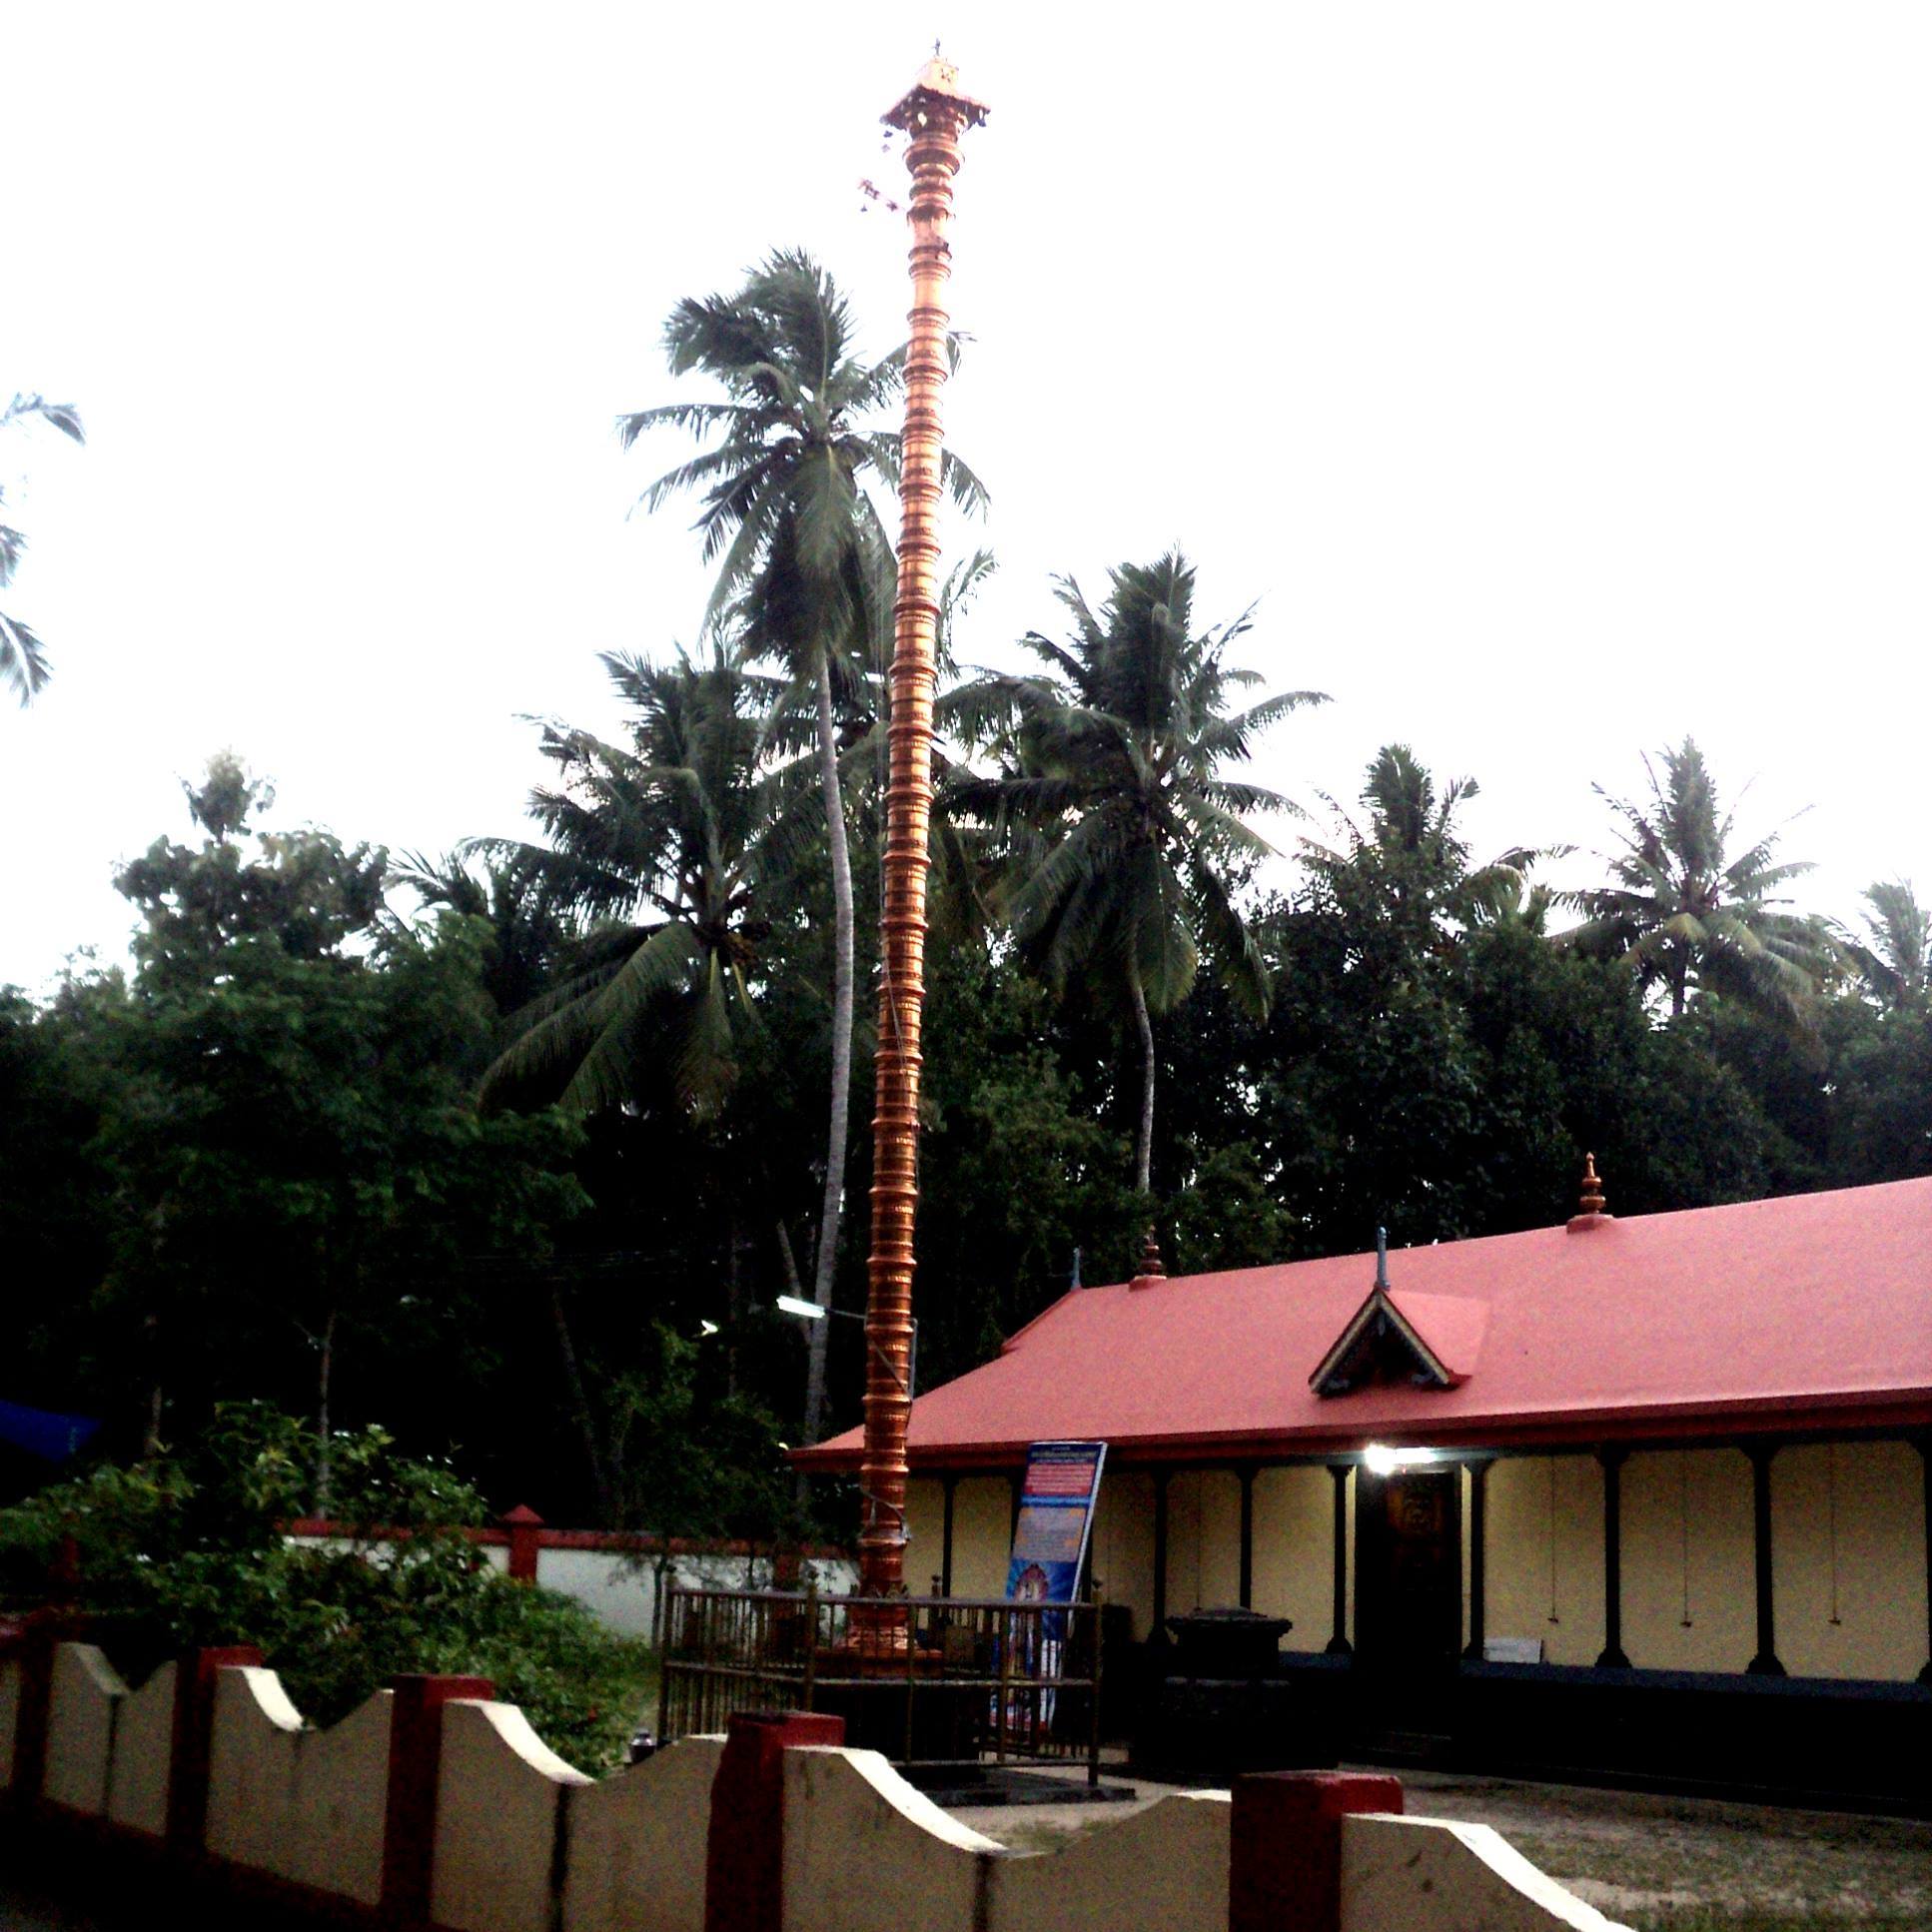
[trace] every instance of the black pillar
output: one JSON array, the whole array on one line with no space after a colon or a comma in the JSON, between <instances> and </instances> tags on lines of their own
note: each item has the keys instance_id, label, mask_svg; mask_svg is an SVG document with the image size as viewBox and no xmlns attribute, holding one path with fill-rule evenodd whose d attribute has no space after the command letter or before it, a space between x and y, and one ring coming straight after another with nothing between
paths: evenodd
<instances>
[{"instance_id":1,"label":"black pillar","mask_svg":"<svg viewBox=\"0 0 1932 1932\"><path fill-rule=\"evenodd\" d=\"M1921 1435L1912 1439L1922 1460L1924 1507L1926 1538L1926 1569L1928 1620L1928 1648L1932 1651L1932 1436ZM1919 1673L1918 1682L1932 1685L1932 1654Z\"/></svg>"},{"instance_id":2,"label":"black pillar","mask_svg":"<svg viewBox=\"0 0 1932 1932\"><path fill-rule=\"evenodd\" d=\"M1485 1590L1486 1578L1486 1477L1490 1461L1483 1459L1470 1462L1469 1575L1469 1636L1462 1655L1472 1661L1482 1661L1485 1632L1486 1604Z\"/></svg>"},{"instance_id":3,"label":"black pillar","mask_svg":"<svg viewBox=\"0 0 1932 1932\"><path fill-rule=\"evenodd\" d=\"M1240 1512L1238 1601L1241 1608L1252 1608L1253 1580L1253 1494L1256 1471L1250 1466L1237 1470L1240 1487Z\"/></svg>"},{"instance_id":4,"label":"black pillar","mask_svg":"<svg viewBox=\"0 0 1932 1932\"><path fill-rule=\"evenodd\" d=\"M1166 1641L1169 1506L1169 1485L1172 1469L1158 1467L1153 1471L1154 1497L1153 1603L1151 1637L1158 1641Z\"/></svg>"},{"instance_id":5,"label":"black pillar","mask_svg":"<svg viewBox=\"0 0 1932 1932\"><path fill-rule=\"evenodd\" d=\"M959 1476L947 1473L942 1478L943 1497L941 1595L949 1597L952 1593L953 1574L955 1499Z\"/></svg>"},{"instance_id":6,"label":"black pillar","mask_svg":"<svg viewBox=\"0 0 1932 1932\"><path fill-rule=\"evenodd\" d=\"M1759 1444L1744 1449L1752 1464L1757 1642L1756 1652L1747 1667L1748 1673L1781 1676L1786 1674L1775 1650L1770 1471L1776 1446Z\"/></svg>"},{"instance_id":7,"label":"black pillar","mask_svg":"<svg viewBox=\"0 0 1932 1932\"><path fill-rule=\"evenodd\" d=\"M1351 1464L1329 1464L1329 1471L1334 1481L1333 1526L1333 1634L1325 1649L1327 1654L1350 1655L1353 1648L1347 1634L1348 1539L1347 1534L1348 1483Z\"/></svg>"},{"instance_id":8,"label":"black pillar","mask_svg":"<svg viewBox=\"0 0 1932 1932\"><path fill-rule=\"evenodd\" d=\"M1597 1667L1629 1668L1629 1661L1620 1644L1620 1472L1629 1451L1621 1448L1604 1448L1596 1452L1602 1469L1603 1501L1604 1644L1596 1662Z\"/></svg>"}]
</instances>

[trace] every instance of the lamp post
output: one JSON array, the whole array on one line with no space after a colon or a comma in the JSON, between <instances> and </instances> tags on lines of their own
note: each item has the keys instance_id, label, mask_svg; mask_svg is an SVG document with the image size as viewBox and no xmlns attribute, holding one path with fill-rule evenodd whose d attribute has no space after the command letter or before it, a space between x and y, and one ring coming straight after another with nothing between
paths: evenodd
<instances>
[{"instance_id":1,"label":"lamp post","mask_svg":"<svg viewBox=\"0 0 1932 1932\"><path fill-rule=\"evenodd\" d=\"M909 92L883 119L908 135L911 306L900 489L902 517L895 610L895 644L888 678L889 762L881 916L882 966L875 1066L874 1165L866 1322L868 1347L861 1470L860 1591L871 1596L903 1594L914 1244L934 696L935 689L942 390L948 368L944 287L951 271L947 231L963 132L985 120L986 108L959 90L956 70L935 51Z\"/></svg>"},{"instance_id":2,"label":"lamp post","mask_svg":"<svg viewBox=\"0 0 1932 1932\"><path fill-rule=\"evenodd\" d=\"M829 1317L857 1322L864 1326L867 1317L852 1311L819 1307L815 1302L791 1295L781 1295L775 1299L775 1306L783 1313L808 1322L819 1322ZM918 1324L916 1318L910 1318L911 1340L905 1384L905 1394L908 1404L916 1399Z\"/></svg>"}]
</instances>

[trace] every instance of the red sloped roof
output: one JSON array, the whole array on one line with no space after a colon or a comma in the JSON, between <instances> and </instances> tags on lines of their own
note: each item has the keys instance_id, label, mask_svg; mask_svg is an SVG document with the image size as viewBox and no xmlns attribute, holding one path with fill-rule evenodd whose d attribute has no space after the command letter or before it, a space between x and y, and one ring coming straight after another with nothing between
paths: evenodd
<instances>
[{"instance_id":1,"label":"red sloped roof","mask_svg":"<svg viewBox=\"0 0 1932 1932\"><path fill-rule=\"evenodd\" d=\"M1378 1441L1414 1445L1741 1433L1754 1428L1932 1424L1932 1178L1391 1252L1389 1269L1395 1300L1467 1379L1448 1390L1379 1385L1332 1398L1315 1395L1308 1380L1360 1306L1374 1276L1372 1255L1070 1292L1008 1342L997 1359L917 1399L908 1450L915 1467L1010 1461L1031 1441L1097 1438L1129 1455L1326 1451ZM855 1466L861 1439L855 1430L797 1456L804 1462Z\"/></svg>"},{"instance_id":2,"label":"red sloped roof","mask_svg":"<svg viewBox=\"0 0 1932 1932\"><path fill-rule=\"evenodd\" d=\"M1392 1289L1388 1298L1398 1311L1409 1321L1455 1380L1464 1382L1475 1370L1486 1333L1490 1311L1488 1299L1459 1295L1425 1293Z\"/></svg>"}]
</instances>

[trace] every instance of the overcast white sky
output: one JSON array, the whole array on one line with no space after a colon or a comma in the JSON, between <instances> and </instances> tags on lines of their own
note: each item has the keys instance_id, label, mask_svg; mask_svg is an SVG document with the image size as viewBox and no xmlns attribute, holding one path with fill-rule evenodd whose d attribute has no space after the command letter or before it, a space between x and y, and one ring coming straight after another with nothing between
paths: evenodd
<instances>
[{"instance_id":1,"label":"overcast white sky","mask_svg":"<svg viewBox=\"0 0 1932 1932\"><path fill-rule=\"evenodd\" d=\"M520 828L537 712L609 726L596 652L691 637L706 585L682 513L626 521L631 497L678 450L619 455L612 416L669 398L658 330L679 295L725 287L773 245L807 247L851 289L880 353L903 335L905 231L855 186L904 180L876 125L938 33L992 113L959 180L954 317L978 342L948 399L949 438L991 484L1000 573L960 646L983 661L1053 615L1048 578L1184 545L1200 564L1206 616L1261 600L1249 659L1276 684L1326 687L1338 701L1268 739L1258 775L1298 796L1352 792L1378 744L1403 738L1439 772L1476 774L1475 842L1608 839L1591 780L1634 791L1640 751L1694 732L1756 829L1810 803L1787 847L1821 863L1808 902L1844 915L1873 877L1932 873L1923 773L1932 611L1931 12L1921 4L1383 4L1127 9L960 4L702 8L434 4L120 7L13 0L1 21L0 384L80 404L89 447L41 431L0 444L31 549L8 603L49 641L57 678L30 710L0 709L0 978L39 988L77 946L118 955L130 921L109 874L161 831L185 832L176 780L228 745L280 784L284 815L409 849Z\"/></svg>"}]
</instances>

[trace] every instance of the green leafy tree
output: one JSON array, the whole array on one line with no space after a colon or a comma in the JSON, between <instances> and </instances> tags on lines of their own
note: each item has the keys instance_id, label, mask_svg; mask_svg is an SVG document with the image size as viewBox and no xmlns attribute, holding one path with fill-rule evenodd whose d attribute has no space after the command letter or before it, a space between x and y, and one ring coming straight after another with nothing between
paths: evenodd
<instances>
[{"instance_id":1,"label":"green leafy tree","mask_svg":"<svg viewBox=\"0 0 1932 1932\"><path fill-rule=\"evenodd\" d=\"M23 706L42 688L51 673L43 641L27 622L0 611L0 679L14 690ZM51 403L37 394L15 394L0 415L0 432L36 420L47 423L78 444L86 441L80 417L74 406ZM28 540L18 528L0 520L0 591L11 587ZM4 489L0 489L0 511L5 507Z\"/></svg>"},{"instance_id":2,"label":"green leafy tree","mask_svg":"<svg viewBox=\"0 0 1932 1932\"><path fill-rule=\"evenodd\" d=\"M165 1368L204 1389L229 1360L260 1371L266 1338L286 1333L313 1362L318 1448L314 1502L330 1503L334 1407L344 1332L393 1343L400 1325L453 1316L466 1254L537 1251L582 1202L566 1170L573 1143L568 1125L554 1117L481 1116L469 1094L465 1068L494 1021L481 982L482 930L453 914L425 933L377 935L383 857L316 833L250 833L249 817L267 794L226 757L189 796L192 815L211 834L199 850L162 841L123 871L119 885L144 913L131 998L111 1013L119 1085L97 1141L111 1175L112 1247L104 1310L138 1323L150 1340L150 1446L162 1438Z\"/></svg>"},{"instance_id":3,"label":"green leafy tree","mask_svg":"<svg viewBox=\"0 0 1932 1932\"><path fill-rule=\"evenodd\" d=\"M929 969L927 1003L929 1037L946 1045L929 1059L921 1156L919 1374L925 1387L997 1354L1000 1339L1024 1324L1068 1287L1080 1252L1088 1282L1123 1276L1130 1247L1138 1249L1137 1203L1125 1180L1127 1140L1104 1116L1105 1064L1094 1062L1061 1033L1061 1008L1013 959L958 945L934 952Z\"/></svg>"},{"instance_id":4,"label":"green leafy tree","mask_svg":"<svg viewBox=\"0 0 1932 1932\"><path fill-rule=\"evenodd\" d=\"M1860 1185L1921 1177L1932 1172L1932 1003L1905 1002L1874 1012L1864 1001L1839 1001L1825 1028L1831 1058L1821 1085L1829 1121L1830 1177L1832 1185Z\"/></svg>"},{"instance_id":5,"label":"green leafy tree","mask_svg":"<svg viewBox=\"0 0 1932 1932\"><path fill-rule=\"evenodd\" d=\"M1780 833L1774 830L1734 856L1735 813L1721 810L1716 787L1696 742L1687 737L1681 746L1659 753L1659 766L1646 757L1647 799L1618 800L1597 786L1621 820L1621 849L1609 856L1610 884L1565 897L1586 918L1559 940L1595 956L1626 958L1646 988L1661 989L1673 1018L1683 1016L1692 991L1727 992L1786 1025L1801 1025L1807 1004L1833 961L1834 947L1818 919L1788 911L1781 888L1811 869L1807 863L1776 861Z\"/></svg>"},{"instance_id":6,"label":"green leafy tree","mask_svg":"<svg viewBox=\"0 0 1932 1932\"><path fill-rule=\"evenodd\" d=\"M183 785L191 821L208 835L198 847L162 837L116 874L116 888L139 909L143 922L132 943L141 986L155 993L193 987L219 977L232 947L263 940L291 959L311 961L342 957L347 943L370 932L381 908L387 853L363 843L351 849L327 831L257 832L251 822L276 804L274 786L250 773L234 753L226 750L212 757L202 782Z\"/></svg>"},{"instance_id":7,"label":"green leafy tree","mask_svg":"<svg viewBox=\"0 0 1932 1932\"><path fill-rule=\"evenodd\" d=\"M124 1005L127 986L117 974L89 982L69 982L43 1007L16 990L0 988L0 1251L8 1258L9 1291L0 1298L0 1396L62 1411L88 1412L95 1396L94 1370L103 1343L79 1318L97 1287L108 1258L101 1206L110 1180L95 1150L102 1112L117 1083L117 1069L103 1048L103 1011ZM0 1454L0 1496L11 1484ZM34 1471L21 1466L17 1479L26 1481Z\"/></svg>"},{"instance_id":8,"label":"green leafy tree","mask_svg":"<svg viewBox=\"0 0 1932 1932\"><path fill-rule=\"evenodd\" d=\"M855 355L852 313L829 276L803 253L780 252L753 271L739 292L680 301L664 330L671 373L707 377L723 388L724 401L682 401L620 418L624 447L652 430L669 429L712 440L711 447L657 479L641 499L651 510L687 490L700 492L703 555L720 566L706 619L714 626L735 612L751 650L781 662L798 695L809 692L833 893L832 1048L823 1190L812 1293L820 1308L829 1306L836 1265L848 1140L854 998L853 890L839 755L838 711L863 675L868 613L891 601L892 546L867 492L869 483L898 483L900 438L878 420L902 392L904 351L872 364ZM823 1402L826 1321L813 1325L806 1406L805 1438L817 1440ZM961 506L978 507L984 492L970 472L947 452L941 478Z\"/></svg>"},{"instance_id":9,"label":"green leafy tree","mask_svg":"<svg viewBox=\"0 0 1932 1932\"><path fill-rule=\"evenodd\" d=\"M1266 1011L1270 990L1262 956L1235 903L1239 878L1272 849L1242 815L1287 805L1279 794L1227 776L1266 726L1325 696L1315 691L1288 691L1236 711L1231 697L1262 679L1227 662L1229 647L1249 629L1249 617L1204 632L1194 629L1195 570L1175 551L1151 565L1124 564L1112 573L1110 596L1097 614L1073 580L1063 580L1059 595L1075 622L1065 645L1033 632L1022 640L1047 668L1030 676L986 674L955 705L961 726L995 751L1000 770L977 785L961 783L961 800L992 822L1010 852L1004 902L1022 951L1057 990L1088 979L1125 1001L1139 1040L1142 1078L1134 1167L1138 1194L1150 1193L1157 1060L1151 1019L1186 1000L1204 956L1217 977L1255 1014Z\"/></svg>"}]
</instances>

